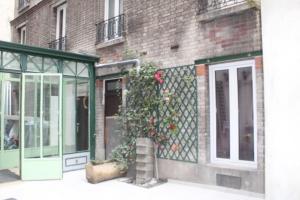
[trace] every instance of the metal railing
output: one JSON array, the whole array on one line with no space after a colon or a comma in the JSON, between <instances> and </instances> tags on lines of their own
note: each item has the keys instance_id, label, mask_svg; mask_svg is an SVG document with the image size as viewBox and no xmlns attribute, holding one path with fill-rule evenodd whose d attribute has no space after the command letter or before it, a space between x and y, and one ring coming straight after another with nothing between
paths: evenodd
<instances>
[{"instance_id":1,"label":"metal railing","mask_svg":"<svg viewBox=\"0 0 300 200\"><path fill-rule=\"evenodd\" d=\"M48 42L49 48L59 50L65 51L66 49L66 39L68 38L64 37L62 37L60 38L50 42L49 44Z\"/></svg>"},{"instance_id":2,"label":"metal railing","mask_svg":"<svg viewBox=\"0 0 300 200\"><path fill-rule=\"evenodd\" d=\"M211 11L223 9L235 6L247 2L247 0L198 0L199 4L199 14L200 14Z\"/></svg>"},{"instance_id":3,"label":"metal railing","mask_svg":"<svg viewBox=\"0 0 300 200\"><path fill-rule=\"evenodd\" d=\"M114 39L118 38L123 36L124 32L124 14L117 16L101 22L97 24L96 25L96 44L97 44Z\"/></svg>"},{"instance_id":4,"label":"metal railing","mask_svg":"<svg viewBox=\"0 0 300 200\"><path fill-rule=\"evenodd\" d=\"M19 0L19 5L18 6L19 10L28 6L29 4L29 0Z\"/></svg>"}]
</instances>

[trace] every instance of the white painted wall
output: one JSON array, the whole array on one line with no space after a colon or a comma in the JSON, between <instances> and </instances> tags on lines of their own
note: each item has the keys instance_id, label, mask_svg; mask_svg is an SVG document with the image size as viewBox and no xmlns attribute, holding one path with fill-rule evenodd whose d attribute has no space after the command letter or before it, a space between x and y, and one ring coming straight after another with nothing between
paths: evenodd
<instances>
[{"instance_id":1,"label":"white painted wall","mask_svg":"<svg viewBox=\"0 0 300 200\"><path fill-rule=\"evenodd\" d=\"M300 0L262 0L262 16L263 38L264 64L265 88L266 146L266 200L300 200L300 20Z\"/></svg>"},{"instance_id":2,"label":"white painted wall","mask_svg":"<svg viewBox=\"0 0 300 200\"><path fill-rule=\"evenodd\" d=\"M15 1L13 0L0 0L0 40L9 41L11 41L11 30L10 21L13 20L14 16L14 9Z\"/></svg>"}]
</instances>

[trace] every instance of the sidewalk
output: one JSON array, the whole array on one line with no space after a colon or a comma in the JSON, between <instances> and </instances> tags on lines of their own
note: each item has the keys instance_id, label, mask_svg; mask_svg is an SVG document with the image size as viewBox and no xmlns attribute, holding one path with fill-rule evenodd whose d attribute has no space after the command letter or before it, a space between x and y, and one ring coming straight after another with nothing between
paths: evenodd
<instances>
[{"instance_id":1,"label":"sidewalk","mask_svg":"<svg viewBox=\"0 0 300 200\"><path fill-rule=\"evenodd\" d=\"M103 200L105 199L110 200L167 200L194 200L192 199L201 200L262 200L262 198L255 197L229 192L225 189L214 189L197 184L174 181L170 181L167 183L150 189L146 189L116 180L108 181L93 185L88 183L85 179L85 175L83 170L79 171L64 173L64 179L59 181L28 181L24 182L20 181L2 184L0 184L0 200L8 199L27 200L92 200L96 199Z\"/></svg>"}]
</instances>

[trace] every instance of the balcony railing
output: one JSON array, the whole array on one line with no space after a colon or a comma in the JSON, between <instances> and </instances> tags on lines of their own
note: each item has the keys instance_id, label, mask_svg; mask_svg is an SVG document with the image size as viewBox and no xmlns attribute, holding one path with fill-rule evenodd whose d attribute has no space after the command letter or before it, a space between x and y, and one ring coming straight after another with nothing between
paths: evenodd
<instances>
[{"instance_id":1,"label":"balcony railing","mask_svg":"<svg viewBox=\"0 0 300 200\"><path fill-rule=\"evenodd\" d=\"M49 43L48 42L49 48L59 50L65 51L66 49L66 37L62 37L60 38L55 40Z\"/></svg>"},{"instance_id":2,"label":"balcony railing","mask_svg":"<svg viewBox=\"0 0 300 200\"><path fill-rule=\"evenodd\" d=\"M19 0L19 5L18 6L19 10L24 8L28 6L29 6L29 0Z\"/></svg>"},{"instance_id":3,"label":"balcony railing","mask_svg":"<svg viewBox=\"0 0 300 200\"><path fill-rule=\"evenodd\" d=\"M103 43L103 42L111 40L122 37L124 33L124 14L123 14L112 18L111 18L105 21L96 24L96 44Z\"/></svg>"},{"instance_id":4,"label":"balcony railing","mask_svg":"<svg viewBox=\"0 0 300 200\"><path fill-rule=\"evenodd\" d=\"M224 9L227 8L239 5L244 3L248 1L246 0L198 0L199 4L199 14L200 14L211 11Z\"/></svg>"}]
</instances>

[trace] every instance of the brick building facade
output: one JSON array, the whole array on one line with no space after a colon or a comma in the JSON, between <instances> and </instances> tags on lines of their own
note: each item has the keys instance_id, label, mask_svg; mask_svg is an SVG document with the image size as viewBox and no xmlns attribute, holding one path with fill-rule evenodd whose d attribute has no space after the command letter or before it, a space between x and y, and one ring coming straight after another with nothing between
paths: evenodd
<instances>
[{"instance_id":1,"label":"brick building facade","mask_svg":"<svg viewBox=\"0 0 300 200\"><path fill-rule=\"evenodd\" d=\"M245 1L236 1L228 0L228 6L219 1L183 0L152 1L124 0L115 0L112 5L109 0L49 0L35 1L31 0L23 9L16 8L16 17L11 23L13 31L13 42L21 42L21 28L26 26L26 44L43 47L47 47L60 36L66 37L65 50L75 52L100 55L99 63L104 64L123 61L132 58L138 58L143 61L153 61L163 68L194 64L197 72L198 110L198 163L190 163L164 159L160 159L159 164L161 176L171 178L208 184L226 186L255 192L264 193L264 116L263 85L263 70L261 52L261 34L260 11ZM253 80L255 80L254 95L254 125L256 134L254 138L254 166L212 163L211 121L212 117L211 107L210 68L221 63L234 63L247 60L253 61ZM105 160L106 140L105 133L106 129L105 106L103 99L105 80L119 78L118 73L132 65L115 64L108 67L96 68L96 74L98 78L96 82L96 158ZM58 26L57 18L61 14L57 11L61 5L66 5L65 18L65 33L61 35L57 32Z\"/></svg>"}]
</instances>

